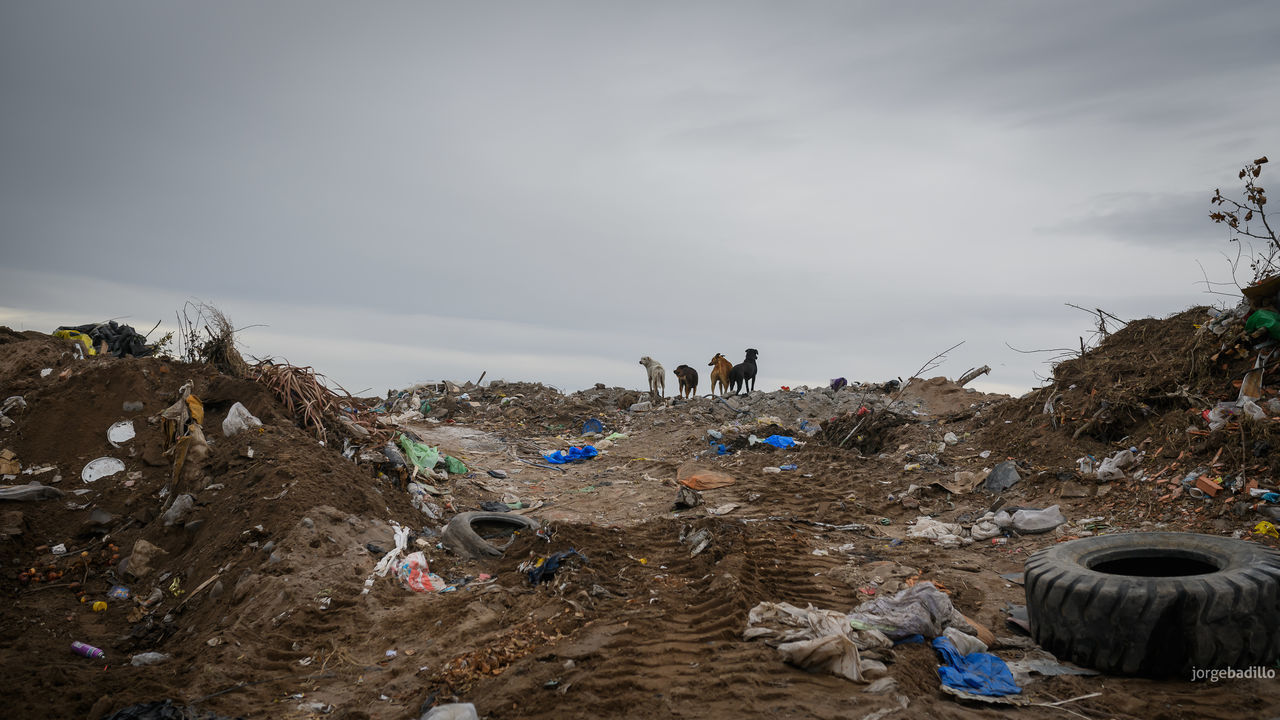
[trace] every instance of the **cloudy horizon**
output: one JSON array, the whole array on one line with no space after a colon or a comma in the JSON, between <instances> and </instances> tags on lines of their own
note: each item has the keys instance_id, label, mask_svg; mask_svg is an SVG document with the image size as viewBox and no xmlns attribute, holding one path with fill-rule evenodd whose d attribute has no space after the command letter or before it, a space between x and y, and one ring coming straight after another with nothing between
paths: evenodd
<instances>
[{"instance_id":1,"label":"cloudy horizon","mask_svg":"<svg viewBox=\"0 0 1280 720\"><path fill-rule=\"evenodd\" d=\"M760 388L905 376L934 354L963 341L932 374L953 376L986 363L994 370L972 386L1016 395L1044 382L1049 355L1014 351L1076 347L1094 323L1068 302L1130 319L1232 300L1206 292L1205 280L1229 283L1236 248L1207 216L1214 187L1234 195L1240 166L1276 148L1279 8L1262 2L984 3L495 3L482 6L388 2L360 3L274 2L0 4L0 251L0 324L39 331L120 317L144 332L160 320L162 334L190 299L219 306L240 327L245 352L312 366L350 390L380 392L429 380L530 379L572 391L597 383L643 388L642 355L698 369L707 392L707 361L718 351L737 363L748 346L760 349Z\"/></svg>"}]
</instances>

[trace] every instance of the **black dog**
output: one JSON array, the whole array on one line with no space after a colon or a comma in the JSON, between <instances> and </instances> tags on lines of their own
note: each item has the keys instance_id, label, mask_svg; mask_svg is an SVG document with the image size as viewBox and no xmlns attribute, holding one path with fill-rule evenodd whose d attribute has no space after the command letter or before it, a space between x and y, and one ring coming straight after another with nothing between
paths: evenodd
<instances>
[{"instance_id":1,"label":"black dog","mask_svg":"<svg viewBox=\"0 0 1280 720\"><path fill-rule=\"evenodd\" d=\"M737 394L740 388L744 393L753 391L757 372L756 360L758 356L758 350L748 348L746 352L746 356L744 362L735 366L731 369L729 377L730 387L730 392Z\"/></svg>"}]
</instances>

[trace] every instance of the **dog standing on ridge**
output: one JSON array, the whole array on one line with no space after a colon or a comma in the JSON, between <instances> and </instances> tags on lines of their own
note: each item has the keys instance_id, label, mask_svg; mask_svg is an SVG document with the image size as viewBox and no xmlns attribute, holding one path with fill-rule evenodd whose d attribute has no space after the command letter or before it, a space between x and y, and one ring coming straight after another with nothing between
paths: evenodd
<instances>
[{"instance_id":1,"label":"dog standing on ridge","mask_svg":"<svg viewBox=\"0 0 1280 720\"><path fill-rule=\"evenodd\" d=\"M728 393L729 389L729 379L732 368L732 364L722 354L717 353L711 360L708 366L713 368L711 372L711 394L715 396L717 384L720 386L720 393L722 396Z\"/></svg>"},{"instance_id":2,"label":"dog standing on ridge","mask_svg":"<svg viewBox=\"0 0 1280 720\"><path fill-rule=\"evenodd\" d=\"M651 401L656 404L660 398L664 397L665 391L665 371L662 365L648 356L643 356L638 363L646 368L648 377L650 397Z\"/></svg>"},{"instance_id":3,"label":"dog standing on ridge","mask_svg":"<svg viewBox=\"0 0 1280 720\"><path fill-rule=\"evenodd\" d=\"M736 394L742 388L744 394L754 391L754 387L757 370L756 360L759 352L755 349L747 348L745 360L731 369L729 379L731 392Z\"/></svg>"},{"instance_id":4,"label":"dog standing on ridge","mask_svg":"<svg viewBox=\"0 0 1280 720\"><path fill-rule=\"evenodd\" d=\"M682 398L689 399L696 395L696 391L699 379L697 371L693 368L687 365L681 364L672 372L678 379L680 395Z\"/></svg>"}]
</instances>

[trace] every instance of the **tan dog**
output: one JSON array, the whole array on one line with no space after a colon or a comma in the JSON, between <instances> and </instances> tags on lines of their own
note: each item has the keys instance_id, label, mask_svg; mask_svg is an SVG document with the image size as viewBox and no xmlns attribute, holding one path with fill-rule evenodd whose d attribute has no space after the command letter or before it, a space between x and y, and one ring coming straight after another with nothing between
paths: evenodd
<instances>
[{"instance_id":1,"label":"tan dog","mask_svg":"<svg viewBox=\"0 0 1280 720\"><path fill-rule=\"evenodd\" d=\"M726 394L729 389L729 376L733 365L721 354L717 353L708 365L713 368L711 375L711 389L712 395L715 395L717 383L720 385L722 395Z\"/></svg>"},{"instance_id":2,"label":"tan dog","mask_svg":"<svg viewBox=\"0 0 1280 720\"><path fill-rule=\"evenodd\" d=\"M664 397L665 391L665 371L662 365L648 356L643 356L638 363L645 366L648 374L649 387L650 397L652 402L657 403L660 397Z\"/></svg>"}]
</instances>

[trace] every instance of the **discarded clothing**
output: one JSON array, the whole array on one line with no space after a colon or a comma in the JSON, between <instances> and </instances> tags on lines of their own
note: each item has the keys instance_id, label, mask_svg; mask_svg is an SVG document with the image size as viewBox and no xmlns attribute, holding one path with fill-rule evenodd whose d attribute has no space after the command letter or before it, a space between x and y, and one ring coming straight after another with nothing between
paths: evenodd
<instances>
[{"instance_id":1,"label":"discarded clothing","mask_svg":"<svg viewBox=\"0 0 1280 720\"><path fill-rule=\"evenodd\" d=\"M561 551L544 558L533 561L532 566L526 570L531 584L536 586L540 583L551 579L564 560L572 556L577 556L587 563L587 557L572 548L566 551Z\"/></svg>"},{"instance_id":2,"label":"discarded clothing","mask_svg":"<svg viewBox=\"0 0 1280 720\"><path fill-rule=\"evenodd\" d=\"M974 653L962 656L950 639L943 637L936 637L932 645L942 659L943 664L939 666L938 672L943 685L969 693L978 695L997 696L1020 694L1021 690L1017 685L1009 668L1001 658L987 653Z\"/></svg>"},{"instance_id":3,"label":"discarded clothing","mask_svg":"<svg viewBox=\"0 0 1280 720\"><path fill-rule=\"evenodd\" d=\"M856 629L850 625L847 615L835 611L808 607L804 609L785 603L761 602L749 612L748 626L743 635L745 640L761 639L781 653L786 662L805 669L823 671L858 682L867 681L863 673L874 661L861 659L859 650L892 647L892 642L881 633L873 629Z\"/></svg>"},{"instance_id":4,"label":"discarded clothing","mask_svg":"<svg viewBox=\"0 0 1280 720\"><path fill-rule=\"evenodd\" d=\"M902 590L891 597L878 597L863 603L847 616L854 627L878 630L891 639L898 639L918 634L930 638L942 635L947 627L954 626L966 631L972 628L961 614L955 609L949 597L936 588L932 582L924 581Z\"/></svg>"},{"instance_id":5,"label":"discarded clothing","mask_svg":"<svg viewBox=\"0 0 1280 720\"><path fill-rule=\"evenodd\" d=\"M137 357L146 357L153 354L154 347L146 344L146 337L138 333L131 325L119 325L115 320L106 323L75 326L60 326L55 332L55 336L62 332L77 331L90 337L94 346L99 346L105 342L110 353L118 357L132 356ZM78 339L75 335L63 335Z\"/></svg>"},{"instance_id":6,"label":"discarded clothing","mask_svg":"<svg viewBox=\"0 0 1280 720\"><path fill-rule=\"evenodd\" d=\"M567 451L557 451L548 455L543 455L544 459L553 464L565 464L595 457L599 454L595 447L589 445L579 447L572 447Z\"/></svg>"},{"instance_id":7,"label":"discarded clothing","mask_svg":"<svg viewBox=\"0 0 1280 720\"><path fill-rule=\"evenodd\" d=\"M837 391L844 387L848 385L846 378L842 377L838 377L840 378L835 378L830 381L830 386L832 391Z\"/></svg>"}]
</instances>

